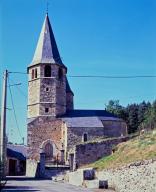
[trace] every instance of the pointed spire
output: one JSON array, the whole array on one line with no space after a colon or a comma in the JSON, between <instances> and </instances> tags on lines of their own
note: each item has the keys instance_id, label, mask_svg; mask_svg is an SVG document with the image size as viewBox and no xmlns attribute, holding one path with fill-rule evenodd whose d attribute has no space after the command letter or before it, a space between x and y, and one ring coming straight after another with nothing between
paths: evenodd
<instances>
[{"instance_id":1,"label":"pointed spire","mask_svg":"<svg viewBox=\"0 0 156 192\"><path fill-rule=\"evenodd\" d=\"M51 64L55 63L59 64L63 64L58 50L54 35L52 29L49 19L48 15L47 13L42 27L42 28L38 42L36 50L31 65L34 65L40 63L47 63Z\"/></svg>"}]
</instances>

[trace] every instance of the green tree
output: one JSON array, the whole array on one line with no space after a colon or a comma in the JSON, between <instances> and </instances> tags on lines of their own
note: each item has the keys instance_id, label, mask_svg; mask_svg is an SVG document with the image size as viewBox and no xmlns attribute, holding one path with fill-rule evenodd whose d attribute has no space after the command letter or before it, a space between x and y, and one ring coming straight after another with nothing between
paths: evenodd
<instances>
[{"instance_id":1,"label":"green tree","mask_svg":"<svg viewBox=\"0 0 156 192\"><path fill-rule=\"evenodd\" d=\"M156 100L155 100L146 112L144 118L144 120L141 125L141 128L150 129L156 128Z\"/></svg>"},{"instance_id":2,"label":"green tree","mask_svg":"<svg viewBox=\"0 0 156 192\"><path fill-rule=\"evenodd\" d=\"M110 100L106 106L106 110L115 115L118 116L118 117L123 119L126 120L127 116L126 111L124 107L120 105L119 100Z\"/></svg>"},{"instance_id":3,"label":"green tree","mask_svg":"<svg viewBox=\"0 0 156 192\"><path fill-rule=\"evenodd\" d=\"M138 129L138 124L139 126L138 119L138 105L134 103L135 104L128 105L127 108L128 117L127 121L128 127L128 133L133 133L137 131Z\"/></svg>"},{"instance_id":4,"label":"green tree","mask_svg":"<svg viewBox=\"0 0 156 192\"><path fill-rule=\"evenodd\" d=\"M144 101L138 105L138 120L139 126L145 119L145 115L147 111L148 111L151 106L151 104L149 102L147 103Z\"/></svg>"}]
</instances>

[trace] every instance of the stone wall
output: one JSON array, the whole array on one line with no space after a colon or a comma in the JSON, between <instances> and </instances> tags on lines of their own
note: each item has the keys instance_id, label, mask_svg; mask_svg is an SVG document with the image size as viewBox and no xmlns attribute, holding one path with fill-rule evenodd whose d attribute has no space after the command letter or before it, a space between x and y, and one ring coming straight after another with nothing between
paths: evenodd
<instances>
[{"instance_id":1,"label":"stone wall","mask_svg":"<svg viewBox=\"0 0 156 192\"><path fill-rule=\"evenodd\" d=\"M119 119L120 120L101 120L104 126L98 127L68 127L68 136L67 141L68 139L68 145L67 143L68 150L71 150L73 147L74 146L79 144L85 141L83 139L84 134L87 134L87 141L93 141L103 139L107 137L117 137L126 136L127 134L127 126L125 122L123 120Z\"/></svg>"},{"instance_id":2,"label":"stone wall","mask_svg":"<svg viewBox=\"0 0 156 192\"><path fill-rule=\"evenodd\" d=\"M108 180L108 183L109 187L112 187L116 189L116 192L155 192L156 190L156 159L154 160L146 160L138 162L132 163L124 167L119 168L115 169L104 170L102 171L96 172L96 177L100 180Z\"/></svg>"},{"instance_id":3,"label":"stone wall","mask_svg":"<svg viewBox=\"0 0 156 192\"><path fill-rule=\"evenodd\" d=\"M40 115L44 114L45 116L45 113L43 113L44 109L47 108L47 103L49 102L49 111L48 115L51 115L55 117L55 116L64 114L66 111L66 79L65 74L66 76L66 71L64 67L60 67L60 66L56 64L52 64L54 65L51 65L51 77L44 77L44 69L45 65L41 65L41 78L40 102L42 102L42 107ZM63 78L59 79L59 69L63 70L62 71L62 77ZM46 88L49 88L48 93ZM50 105L51 102L52 105ZM43 107L44 106L45 104L45 107Z\"/></svg>"},{"instance_id":4,"label":"stone wall","mask_svg":"<svg viewBox=\"0 0 156 192\"><path fill-rule=\"evenodd\" d=\"M156 159L146 160L132 163L127 165L126 166L114 169L108 169L100 171L95 171L95 180L90 181L92 184L92 188L96 188L98 186L97 185L96 181L103 180L108 181L108 187L111 188L115 189L116 192L155 192L156 190ZM65 176L64 177L64 181L77 186L84 186L85 182L84 183L83 173L85 169L78 169L77 171L71 172L67 172Z\"/></svg>"},{"instance_id":5,"label":"stone wall","mask_svg":"<svg viewBox=\"0 0 156 192\"><path fill-rule=\"evenodd\" d=\"M104 127L88 127L90 128L84 127L68 127L67 138L67 142L68 140L67 146L68 150L72 149L73 147L74 146L79 144L83 142L83 136L86 132L87 133L88 141L92 141L97 139L104 138Z\"/></svg>"},{"instance_id":6,"label":"stone wall","mask_svg":"<svg viewBox=\"0 0 156 192\"><path fill-rule=\"evenodd\" d=\"M66 175L65 173L64 178L65 182L69 182L67 183L77 186L82 186L83 182L83 169L78 169L77 171L71 172L66 172Z\"/></svg>"},{"instance_id":7,"label":"stone wall","mask_svg":"<svg viewBox=\"0 0 156 192\"><path fill-rule=\"evenodd\" d=\"M39 156L40 150L43 145L43 143L47 141L47 140L51 141L52 144L53 142L53 157L55 158L56 155L59 155L59 157L61 156L60 151L62 148L63 147L67 147L65 146L66 140L65 136L66 134L66 129L65 124L62 122L63 121L58 119L56 120L51 117L39 117L35 119L35 120L28 124L28 158L31 159L39 160Z\"/></svg>"},{"instance_id":8,"label":"stone wall","mask_svg":"<svg viewBox=\"0 0 156 192\"><path fill-rule=\"evenodd\" d=\"M127 124L122 120L118 120L114 121L110 120L102 120L102 122L104 126L105 130L104 128L104 134L108 136L109 137L113 137L111 136L118 137L127 135Z\"/></svg>"},{"instance_id":9,"label":"stone wall","mask_svg":"<svg viewBox=\"0 0 156 192\"><path fill-rule=\"evenodd\" d=\"M34 117L39 115L39 106L40 90L40 83L39 79L35 79L33 80L28 82L28 118Z\"/></svg>"},{"instance_id":10,"label":"stone wall","mask_svg":"<svg viewBox=\"0 0 156 192\"><path fill-rule=\"evenodd\" d=\"M32 159L27 159L26 162L26 176L31 177L36 177L37 176L38 162L36 160Z\"/></svg>"},{"instance_id":11,"label":"stone wall","mask_svg":"<svg viewBox=\"0 0 156 192\"><path fill-rule=\"evenodd\" d=\"M112 152L112 148L116 145L122 142L124 142L128 140L128 137L121 137L119 138L109 139L98 142L92 142L84 144L80 144L75 147L75 163L76 163L78 167L87 164L92 163L101 158L104 156L107 156L111 154Z\"/></svg>"},{"instance_id":12,"label":"stone wall","mask_svg":"<svg viewBox=\"0 0 156 192\"><path fill-rule=\"evenodd\" d=\"M29 75L28 94L28 118L35 117L43 115L49 116L50 115L54 117L60 115L65 114L66 110L66 69L62 66L56 65L58 64L48 65L51 66L51 77L45 77L44 74L44 69L46 65L44 64L39 64L32 67L28 68ZM32 70L37 70L37 77L34 76L33 80L32 77ZM61 77L59 77L59 70L61 70Z\"/></svg>"}]
</instances>

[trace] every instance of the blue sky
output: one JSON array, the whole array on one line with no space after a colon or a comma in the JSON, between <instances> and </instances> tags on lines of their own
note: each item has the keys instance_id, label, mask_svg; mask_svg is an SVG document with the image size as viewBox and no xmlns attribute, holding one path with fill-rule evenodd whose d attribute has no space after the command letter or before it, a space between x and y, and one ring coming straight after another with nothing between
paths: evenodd
<instances>
[{"instance_id":1,"label":"blue sky","mask_svg":"<svg viewBox=\"0 0 156 192\"><path fill-rule=\"evenodd\" d=\"M49 15L59 50L64 63L68 68L68 75L156 75L156 0L61 0L49 0L50 4L49 9ZM17 71L26 72L27 66L31 62L45 15L46 9L46 0L0 0L0 56L1 74L6 68L10 71ZM156 97L156 78L142 79L112 79L90 78L73 78L69 77L69 82L75 94L75 108L88 109L104 109L106 104L111 99L119 99L121 104L125 106L129 103L138 103L142 101L153 101ZM23 136L26 137L26 124L27 86L27 76L18 74L10 74L10 84L21 82L20 91L15 87L11 88L20 129ZM16 142L21 142L20 138L13 115L13 110L7 112L8 116L7 129L9 140ZM8 92L8 107L11 108L10 97Z\"/></svg>"}]
</instances>

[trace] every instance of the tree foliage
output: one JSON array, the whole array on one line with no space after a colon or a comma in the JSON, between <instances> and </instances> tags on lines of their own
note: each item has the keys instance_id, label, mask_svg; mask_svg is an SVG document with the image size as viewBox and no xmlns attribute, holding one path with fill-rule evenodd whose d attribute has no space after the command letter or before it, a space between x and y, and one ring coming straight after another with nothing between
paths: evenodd
<instances>
[{"instance_id":1,"label":"tree foliage","mask_svg":"<svg viewBox=\"0 0 156 192\"><path fill-rule=\"evenodd\" d=\"M156 127L156 101L155 101L151 104L150 102L146 102L144 101L139 104L133 103L134 104L130 104L125 107L124 108L121 104L120 106L119 100L110 100L106 106L106 110L121 118L125 121L126 121L128 128L128 133L133 133L139 130L140 129L151 129L155 127Z\"/></svg>"},{"instance_id":2,"label":"tree foliage","mask_svg":"<svg viewBox=\"0 0 156 192\"><path fill-rule=\"evenodd\" d=\"M144 120L143 121L141 125L141 127L145 128L146 129L152 129L156 127L156 101L154 101L151 106L152 107L149 107L145 114Z\"/></svg>"}]
</instances>

